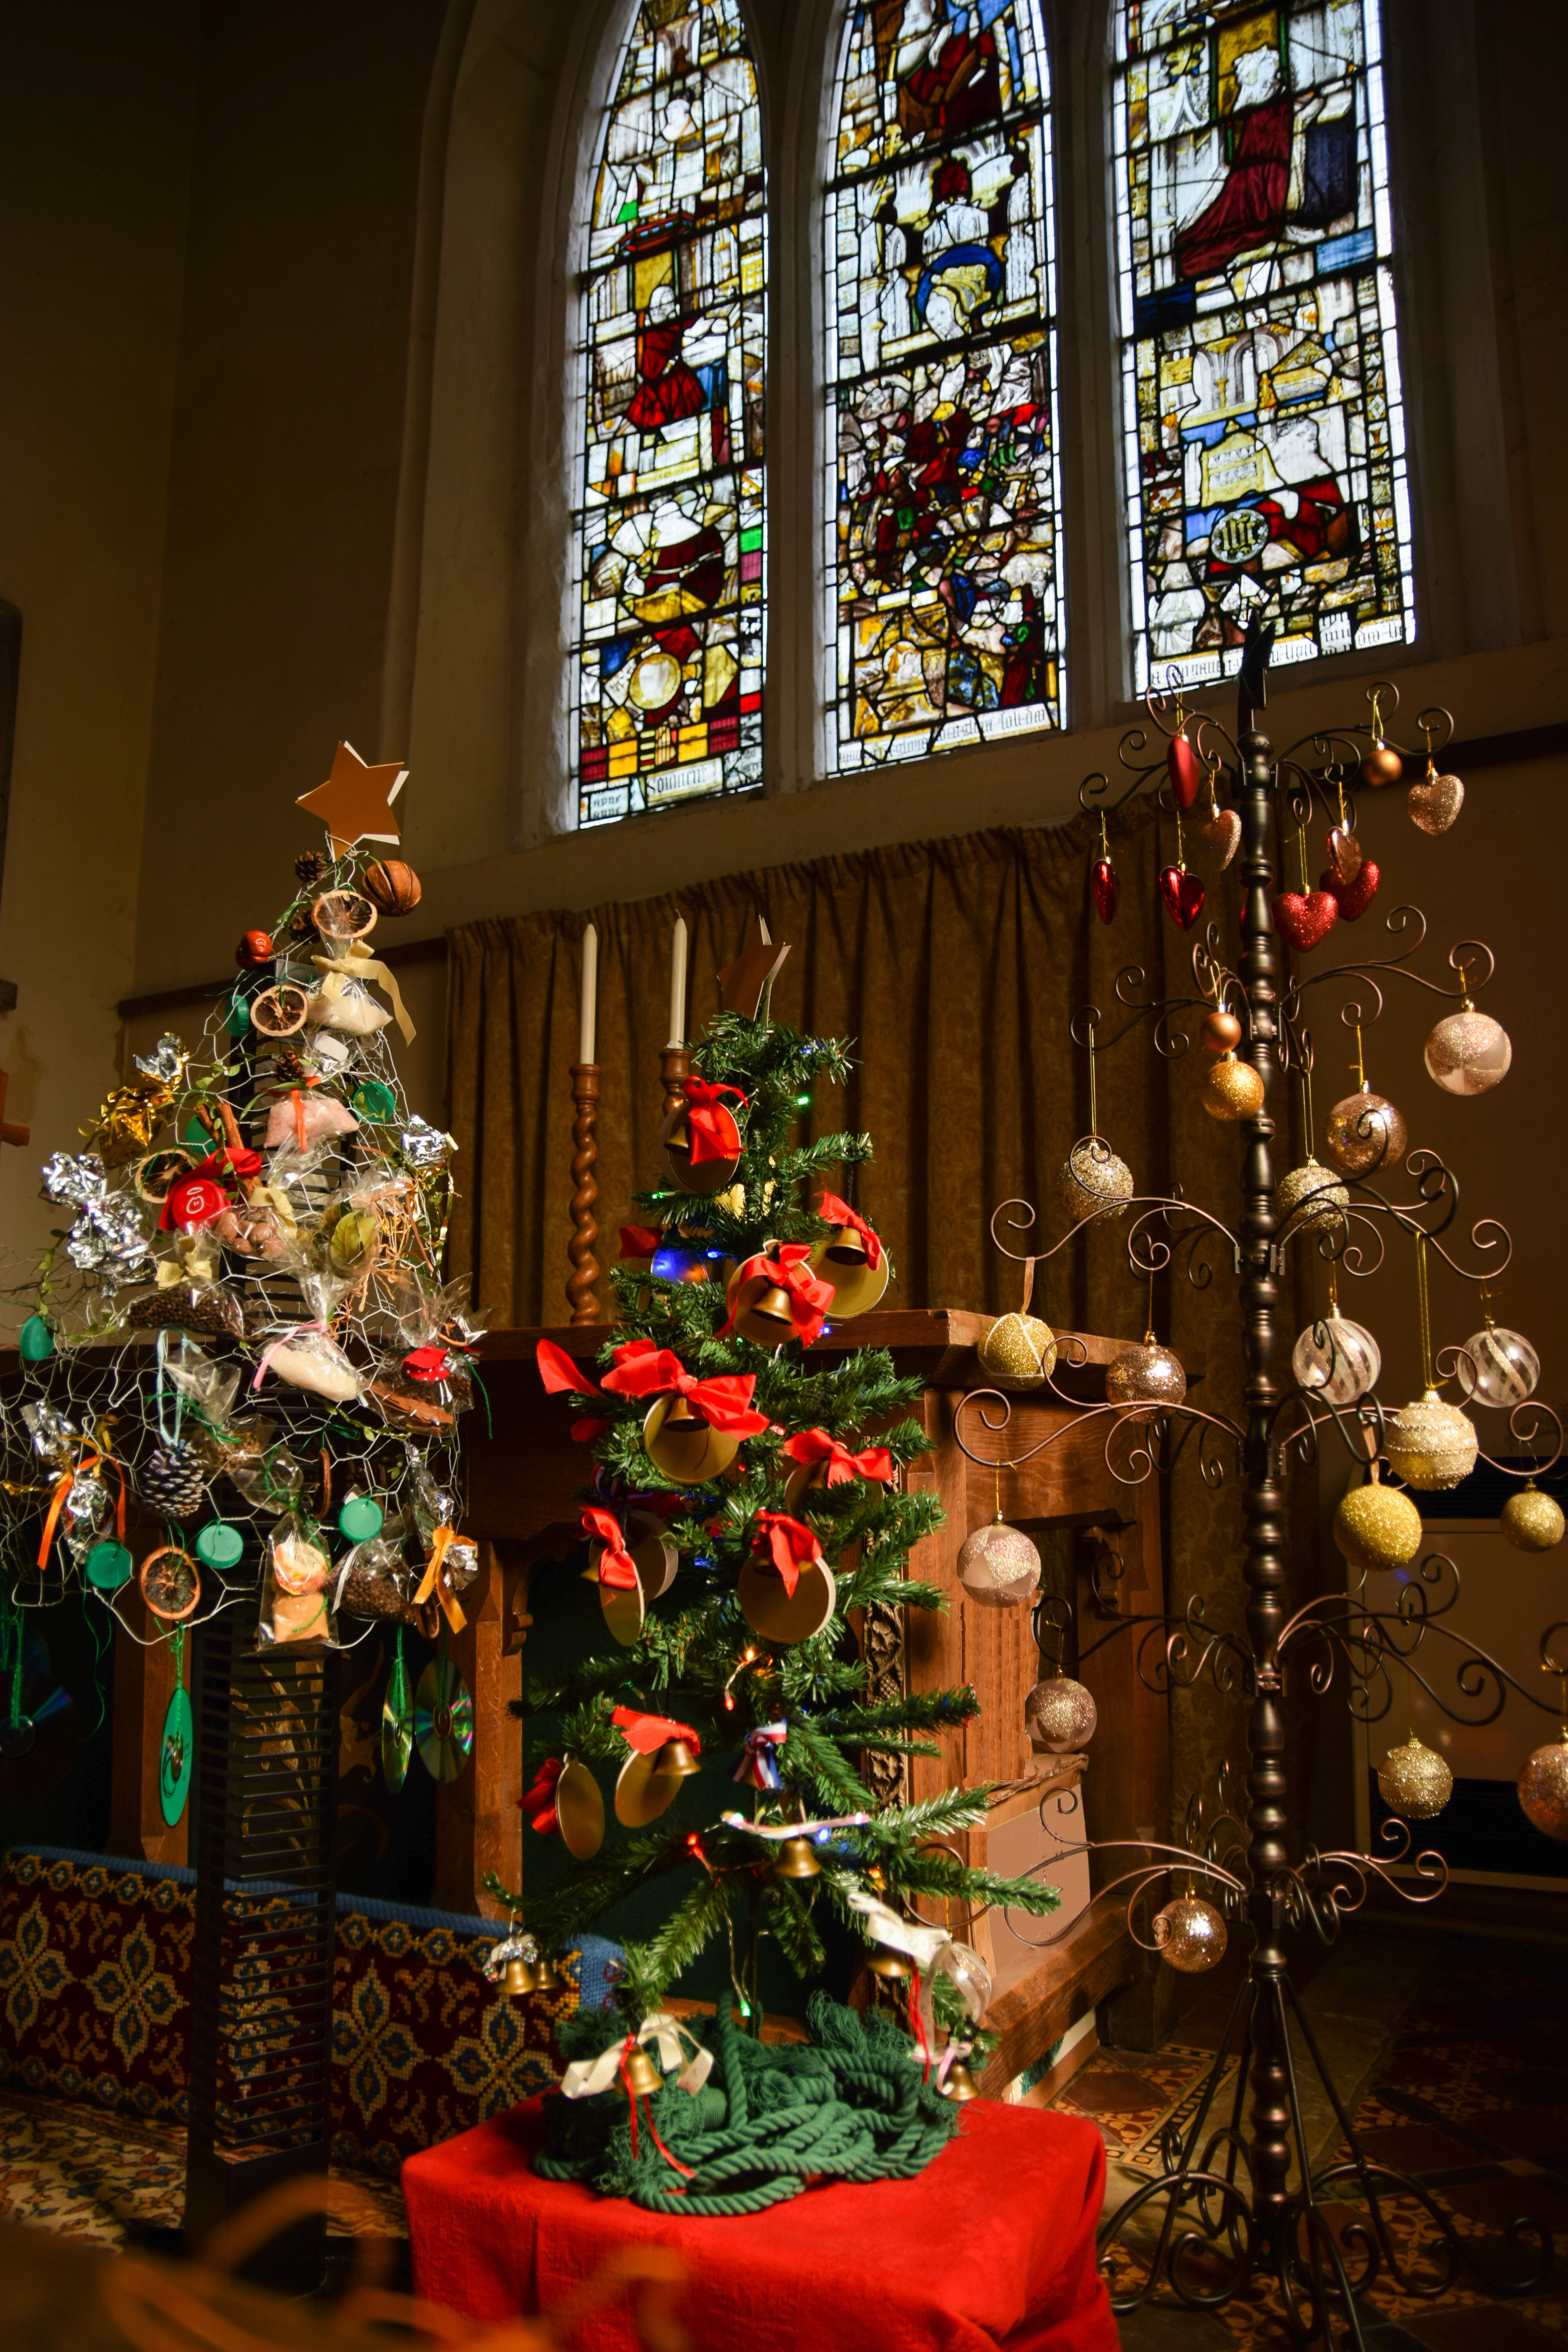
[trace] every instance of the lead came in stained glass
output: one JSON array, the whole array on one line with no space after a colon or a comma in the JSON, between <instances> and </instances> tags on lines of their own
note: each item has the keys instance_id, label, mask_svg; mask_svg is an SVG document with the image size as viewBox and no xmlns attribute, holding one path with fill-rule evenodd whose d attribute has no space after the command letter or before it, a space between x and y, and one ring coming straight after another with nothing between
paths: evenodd
<instances>
[{"instance_id":1,"label":"lead came in stained glass","mask_svg":"<svg viewBox=\"0 0 1568 2352\"><path fill-rule=\"evenodd\" d=\"M1254 0L1129 0L1121 12L1115 102L1129 532L1138 688L1169 672L1197 681L1235 669L1250 613L1276 620L1275 665L1415 638L1409 499L1390 257L1391 221L1377 0L1314 0L1259 8Z\"/></svg>"},{"instance_id":2,"label":"lead came in stained glass","mask_svg":"<svg viewBox=\"0 0 1568 2352\"><path fill-rule=\"evenodd\" d=\"M579 635L575 669L579 824L591 826L673 801L759 785L764 631L763 434L765 194L756 78L736 0L640 0L605 127L581 304L580 358L584 462L576 531Z\"/></svg>"},{"instance_id":3,"label":"lead came in stained glass","mask_svg":"<svg viewBox=\"0 0 1568 2352\"><path fill-rule=\"evenodd\" d=\"M1045 47L1032 0L868 0L851 15L840 64L836 157L826 200L827 379L832 407L828 532L830 765L843 771L1062 722L1059 530L1049 89Z\"/></svg>"}]
</instances>

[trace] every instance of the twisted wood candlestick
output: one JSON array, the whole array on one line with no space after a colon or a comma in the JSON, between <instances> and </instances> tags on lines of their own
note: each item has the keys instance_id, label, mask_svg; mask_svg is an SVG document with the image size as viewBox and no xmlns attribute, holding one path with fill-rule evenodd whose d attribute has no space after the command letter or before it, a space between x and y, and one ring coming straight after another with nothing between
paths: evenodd
<instances>
[{"instance_id":1,"label":"twisted wood candlestick","mask_svg":"<svg viewBox=\"0 0 1568 2352\"><path fill-rule=\"evenodd\" d=\"M668 1045L660 1053L660 1073L665 1090L663 1107L664 1113L667 1117L685 1100L685 1082L690 1071L689 1056L685 1047Z\"/></svg>"},{"instance_id":2,"label":"twisted wood candlestick","mask_svg":"<svg viewBox=\"0 0 1568 2352\"><path fill-rule=\"evenodd\" d=\"M593 1171L597 1154L595 1138L599 1085L599 1065L572 1066L573 1092L576 1113L573 1132L574 1153L572 1164L574 1189L571 1208L574 1229L567 1250L574 1269L565 1286L573 1325L595 1324L605 1320L595 1290L601 1269L593 1253L599 1233L595 1213L599 1191Z\"/></svg>"}]
</instances>

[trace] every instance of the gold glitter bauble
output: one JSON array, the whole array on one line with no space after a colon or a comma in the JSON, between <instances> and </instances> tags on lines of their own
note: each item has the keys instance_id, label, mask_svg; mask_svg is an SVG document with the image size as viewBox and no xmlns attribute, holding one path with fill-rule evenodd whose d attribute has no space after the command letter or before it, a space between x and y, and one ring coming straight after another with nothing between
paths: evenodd
<instances>
[{"instance_id":1,"label":"gold glitter bauble","mask_svg":"<svg viewBox=\"0 0 1568 2352\"><path fill-rule=\"evenodd\" d=\"M1251 1064L1237 1059L1234 1053L1227 1053L1209 1066L1205 1076L1201 1097L1205 1109L1216 1119L1232 1122L1256 1116L1262 1108L1265 1097L1264 1082Z\"/></svg>"},{"instance_id":2,"label":"gold glitter bauble","mask_svg":"<svg viewBox=\"0 0 1568 2352\"><path fill-rule=\"evenodd\" d=\"M1059 1673L1035 1685L1025 1701L1025 1725L1033 1743L1057 1754L1083 1748L1093 1735L1097 1725L1097 1707L1091 1694L1080 1683Z\"/></svg>"},{"instance_id":3,"label":"gold glitter bauble","mask_svg":"<svg viewBox=\"0 0 1568 2352\"><path fill-rule=\"evenodd\" d=\"M1039 1580L1042 1562L1037 1548L1027 1536L999 1519L971 1533L961 1549L957 1564L961 1582L969 1597L983 1607L1004 1608L1024 1605L1032 1598Z\"/></svg>"},{"instance_id":4,"label":"gold glitter bauble","mask_svg":"<svg viewBox=\"0 0 1568 2352\"><path fill-rule=\"evenodd\" d=\"M1542 1553L1555 1548L1564 1536L1565 1516L1554 1499L1531 1484L1510 1497L1500 1517L1500 1531L1512 1547L1527 1553Z\"/></svg>"},{"instance_id":5,"label":"gold glitter bauble","mask_svg":"<svg viewBox=\"0 0 1568 2352\"><path fill-rule=\"evenodd\" d=\"M1113 1216L1122 1213L1121 1206L1131 1198L1134 1187L1131 1171L1100 1137L1089 1137L1077 1143L1056 1178L1058 1196L1073 1219L1079 1223L1102 1210L1110 1210Z\"/></svg>"},{"instance_id":6,"label":"gold glitter bauble","mask_svg":"<svg viewBox=\"0 0 1568 2352\"><path fill-rule=\"evenodd\" d=\"M1374 1481L1349 1490L1338 1506L1333 1523L1334 1543L1351 1564L1363 1571L1391 1570L1407 1565L1417 1554L1423 1537L1419 1512L1407 1496Z\"/></svg>"},{"instance_id":7,"label":"gold glitter bauble","mask_svg":"<svg viewBox=\"0 0 1568 2352\"><path fill-rule=\"evenodd\" d=\"M1306 1163L1280 1177L1275 1190L1275 1214L1281 1226L1290 1218L1290 1234L1337 1226L1349 1204L1349 1195L1343 1185L1312 1156Z\"/></svg>"},{"instance_id":8,"label":"gold glitter bauble","mask_svg":"<svg viewBox=\"0 0 1568 2352\"><path fill-rule=\"evenodd\" d=\"M1107 1400L1118 1403L1148 1402L1169 1405L1180 1404L1185 1393L1186 1379L1183 1367L1173 1351L1154 1341L1152 1333L1142 1342L1127 1348L1110 1363L1106 1375Z\"/></svg>"},{"instance_id":9,"label":"gold glitter bauble","mask_svg":"<svg viewBox=\"0 0 1568 2352\"><path fill-rule=\"evenodd\" d=\"M1531 1823L1544 1834L1558 1841L1568 1840L1568 1735L1562 1741L1540 1748L1530 1758L1520 1774L1517 1785L1521 1805Z\"/></svg>"},{"instance_id":10,"label":"gold glitter bauble","mask_svg":"<svg viewBox=\"0 0 1568 2352\"><path fill-rule=\"evenodd\" d=\"M1224 1956L1228 1936L1223 1917L1214 1906L1198 1897L1186 1895L1169 1903L1153 1917L1152 1936L1163 1960L1183 1973L1202 1973L1214 1967Z\"/></svg>"},{"instance_id":11,"label":"gold glitter bauble","mask_svg":"<svg viewBox=\"0 0 1568 2352\"><path fill-rule=\"evenodd\" d=\"M1456 1487L1475 1465L1479 1442L1473 1424L1459 1408L1445 1404L1432 1389L1399 1411L1386 1426L1385 1451L1391 1469L1410 1486L1424 1492Z\"/></svg>"},{"instance_id":12,"label":"gold glitter bauble","mask_svg":"<svg viewBox=\"0 0 1568 2352\"><path fill-rule=\"evenodd\" d=\"M1406 1819L1435 1819L1447 1806L1453 1790L1453 1773L1444 1759L1411 1734L1405 1744L1390 1749L1377 1773L1378 1789L1390 1811Z\"/></svg>"},{"instance_id":13,"label":"gold glitter bauble","mask_svg":"<svg viewBox=\"0 0 1568 2352\"><path fill-rule=\"evenodd\" d=\"M1341 1099L1330 1112L1325 1136L1327 1155L1342 1172L1353 1176L1391 1168L1402 1160L1409 1139L1405 1120L1396 1108L1384 1097L1367 1089Z\"/></svg>"},{"instance_id":14,"label":"gold glitter bauble","mask_svg":"<svg viewBox=\"0 0 1568 2352\"><path fill-rule=\"evenodd\" d=\"M1051 1328L1039 1318L1022 1313L1008 1313L993 1321L978 1343L977 1353L980 1365L998 1387L1026 1391L1043 1386L1057 1360L1057 1341Z\"/></svg>"},{"instance_id":15,"label":"gold glitter bauble","mask_svg":"<svg viewBox=\"0 0 1568 2352\"><path fill-rule=\"evenodd\" d=\"M1423 1058L1429 1076L1446 1091L1468 1097L1489 1090L1505 1076L1511 1064L1511 1041L1498 1021L1466 1003L1461 1010L1436 1023L1426 1039Z\"/></svg>"}]
</instances>

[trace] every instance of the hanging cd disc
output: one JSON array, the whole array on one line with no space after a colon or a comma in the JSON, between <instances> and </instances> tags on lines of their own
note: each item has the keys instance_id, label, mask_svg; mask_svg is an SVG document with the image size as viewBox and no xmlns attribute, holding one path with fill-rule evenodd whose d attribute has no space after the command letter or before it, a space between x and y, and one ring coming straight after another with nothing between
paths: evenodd
<instances>
[{"instance_id":1,"label":"hanging cd disc","mask_svg":"<svg viewBox=\"0 0 1568 2352\"><path fill-rule=\"evenodd\" d=\"M382 1710L381 1757L384 1781L391 1793L399 1793L405 1783L412 1756L414 1738L413 1713L407 1670L399 1637Z\"/></svg>"},{"instance_id":2,"label":"hanging cd disc","mask_svg":"<svg viewBox=\"0 0 1568 2352\"><path fill-rule=\"evenodd\" d=\"M178 1823L184 1811L189 1793L194 1751L194 1717L189 1696L183 1685L176 1687L167 1711L163 1730L160 1760L160 1798L163 1819L172 1827Z\"/></svg>"},{"instance_id":3,"label":"hanging cd disc","mask_svg":"<svg viewBox=\"0 0 1568 2352\"><path fill-rule=\"evenodd\" d=\"M470 1692L450 1660L443 1656L431 1660L421 1675L416 1691L413 1716L413 1737L424 1762L434 1778L444 1782L455 1780L465 1768L472 1749L474 1735L473 1700Z\"/></svg>"}]
</instances>

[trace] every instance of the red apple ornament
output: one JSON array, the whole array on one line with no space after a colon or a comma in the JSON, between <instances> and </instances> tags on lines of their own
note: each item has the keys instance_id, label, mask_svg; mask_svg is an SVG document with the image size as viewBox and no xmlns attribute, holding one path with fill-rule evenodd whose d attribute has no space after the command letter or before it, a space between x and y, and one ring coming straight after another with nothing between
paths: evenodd
<instances>
[{"instance_id":1,"label":"red apple ornament","mask_svg":"<svg viewBox=\"0 0 1568 2352\"><path fill-rule=\"evenodd\" d=\"M262 929L250 929L243 935L235 950L235 961L241 969L259 970L273 960L274 947L270 935Z\"/></svg>"}]
</instances>

